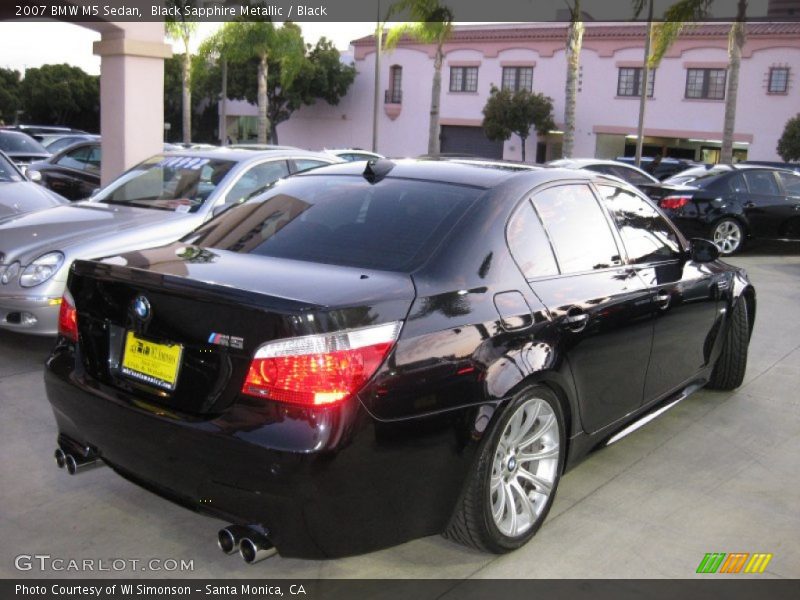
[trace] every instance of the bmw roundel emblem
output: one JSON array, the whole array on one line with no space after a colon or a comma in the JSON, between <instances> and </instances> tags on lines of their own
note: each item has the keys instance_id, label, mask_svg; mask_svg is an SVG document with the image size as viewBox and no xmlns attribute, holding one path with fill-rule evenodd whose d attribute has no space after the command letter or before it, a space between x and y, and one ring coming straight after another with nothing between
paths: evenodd
<instances>
[{"instance_id":1,"label":"bmw roundel emblem","mask_svg":"<svg viewBox=\"0 0 800 600\"><path fill-rule=\"evenodd\" d=\"M133 303L133 308L134 312L139 319L143 320L147 320L150 316L151 312L151 308L149 300L145 296L141 295L136 297Z\"/></svg>"}]
</instances>

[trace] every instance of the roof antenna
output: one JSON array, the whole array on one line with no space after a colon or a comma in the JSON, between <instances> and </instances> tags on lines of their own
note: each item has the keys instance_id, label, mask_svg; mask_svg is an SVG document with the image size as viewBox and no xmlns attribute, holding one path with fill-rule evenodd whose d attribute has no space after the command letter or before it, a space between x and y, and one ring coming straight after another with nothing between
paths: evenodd
<instances>
[{"instance_id":1,"label":"roof antenna","mask_svg":"<svg viewBox=\"0 0 800 600\"><path fill-rule=\"evenodd\" d=\"M390 160L384 159L374 159L368 161L362 176L371 184L374 184L381 181L394 167L395 163Z\"/></svg>"}]
</instances>

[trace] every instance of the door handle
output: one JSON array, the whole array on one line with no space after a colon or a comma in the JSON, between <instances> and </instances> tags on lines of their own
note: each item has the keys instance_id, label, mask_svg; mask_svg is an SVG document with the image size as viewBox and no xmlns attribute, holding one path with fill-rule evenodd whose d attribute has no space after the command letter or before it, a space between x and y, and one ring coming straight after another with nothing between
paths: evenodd
<instances>
[{"instance_id":1,"label":"door handle","mask_svg":"<svg viewBox=\"0 0 800 600\"><path fill-rule=\"evenodd\" d=\"M585 329L589 320L589 315L581 309L577 307L573 307L568 310L566 315L562 321L563 327L573 332L579 332Z\"/></svg>"},{"instance_id":2,"label":"door handle","mask_svg":"<svg viewBox=\"0 0 800 600\"><path fill-rule=\"evenodd\" d=\"M671 296L667 291L661 290L656 293L655 300L656 304L661 310L665 310L669 307Z\"/></svg>"},{"instance_id":3,"label":"door handle","mask_svg":"<svg viewBox=\"0 0 800 600\"><path fill-rule=\"evenodd\" d=\"M745 209L746 208L753 208L757 205L753 202L748 202L744 204Z\"/></svg>"}]
</instances>

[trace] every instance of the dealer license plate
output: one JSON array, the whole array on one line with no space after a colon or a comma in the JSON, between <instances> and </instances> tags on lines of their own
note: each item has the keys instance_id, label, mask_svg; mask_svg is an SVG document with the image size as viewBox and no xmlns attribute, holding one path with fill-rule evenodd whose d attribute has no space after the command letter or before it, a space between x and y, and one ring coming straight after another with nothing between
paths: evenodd
<instances>
[{"instance_id":1,"label":"dealer license plate","mask_svg":"<svg viewBox=\"0 0 800 600\"><path fill-rule=\"evenodd\" d=\"M121 371L127 376L163 389L171 391L175 389L183 348L180 344L161 344L142 339L129 330L126 335Z\"/></svg>"}]
</instances>

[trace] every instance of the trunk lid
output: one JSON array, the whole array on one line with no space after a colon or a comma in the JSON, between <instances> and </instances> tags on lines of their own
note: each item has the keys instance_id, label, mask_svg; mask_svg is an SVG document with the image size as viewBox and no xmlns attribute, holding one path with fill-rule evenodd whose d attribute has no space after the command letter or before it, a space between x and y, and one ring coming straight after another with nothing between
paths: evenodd
<instances>
[{"instance_id":1,"label":"trunk lid","mask_svg":"<svg viewBox=\"0 0 800 600\"><path fill-rule=\"evenodd\" d=\"M108 258L102 261L76 261L68 286L77 307L79 333L78 362L84 376L129 393L133 397L169 410L203 418L224 411L236 401L256 348L271 340L348 329L404 319L414 299L414 287L408 275L276 259L174 244L167 246ZM168 376L157 382L141 376L138 362L125 356L145 351L170 355L177 364L172 382ZM137 312L137 302L147 305L146 315Z\"/></svg>"}]
</instances>

